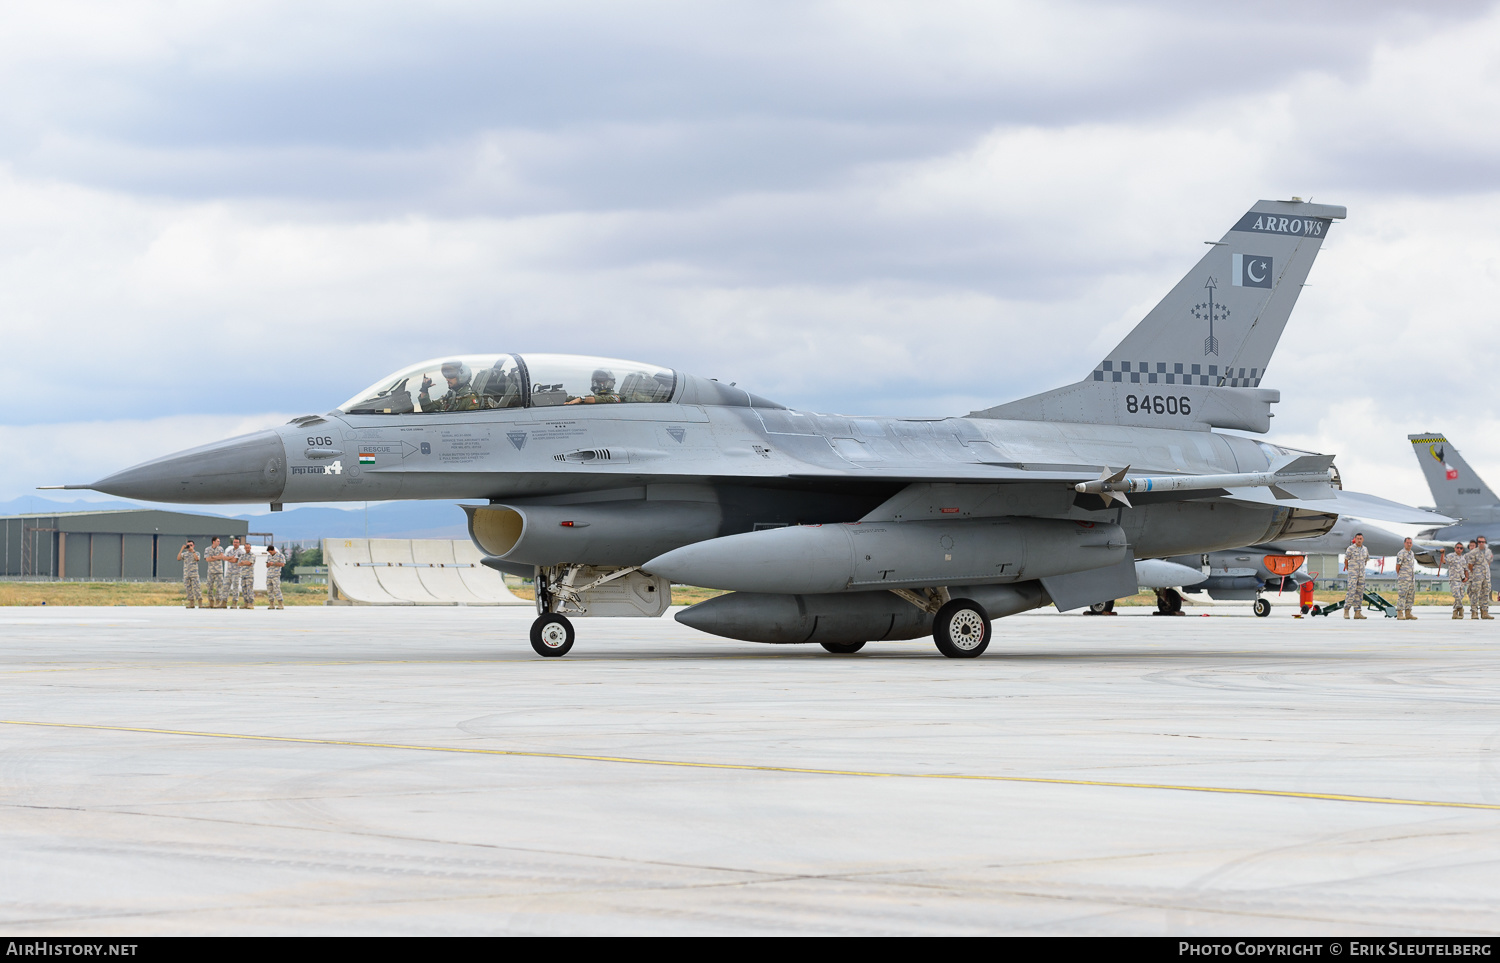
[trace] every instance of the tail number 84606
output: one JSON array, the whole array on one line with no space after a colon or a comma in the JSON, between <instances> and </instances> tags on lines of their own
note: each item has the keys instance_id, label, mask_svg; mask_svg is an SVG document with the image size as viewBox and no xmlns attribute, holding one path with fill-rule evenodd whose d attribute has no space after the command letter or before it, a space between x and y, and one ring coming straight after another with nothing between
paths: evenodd
<instances>
[{"instance_id":1,"label":"tail number 84606","mask_svg":"<svg viewBox=\"0 0 1500 963\"><path fill-rule=\"evenodd\" d=\"M1159 395L1138 397L1132 394L1126 396L1126 408L1129 413L1142 413L1162 415L1191 415L1190 399L1186 396L1165 396Z\"/></svg>"}]
</instances>

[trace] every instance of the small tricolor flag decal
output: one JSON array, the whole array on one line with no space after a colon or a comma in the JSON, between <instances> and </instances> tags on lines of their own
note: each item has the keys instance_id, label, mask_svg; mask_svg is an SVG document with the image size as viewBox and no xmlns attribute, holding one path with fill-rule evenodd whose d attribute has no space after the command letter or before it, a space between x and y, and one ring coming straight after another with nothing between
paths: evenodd
<instances>
[{"instance_id":1,"label":"small tricolor flag decal","mask_svg":"<svg viewBox=\"0 0 1500 963\"><path fill-rule=\"evenodd\" d=\"M371 465L375 464L375 458L374 454L361 452L359 455L359 463L362 465Z\"/></svg>"}]
</instances>

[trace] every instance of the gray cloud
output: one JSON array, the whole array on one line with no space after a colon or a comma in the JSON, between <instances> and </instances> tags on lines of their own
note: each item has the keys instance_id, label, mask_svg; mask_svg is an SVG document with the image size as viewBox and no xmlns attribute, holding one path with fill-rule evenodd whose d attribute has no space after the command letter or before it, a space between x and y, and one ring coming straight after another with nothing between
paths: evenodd
<instances>
[{"instance_id":1,"label":"gray cloud","mask_svg":"<svg viewBox=\"0 0 1500 963\"><path fill-rule=\"evenodd\" d=\"M4 418L38 455L2 477L19 494L40 463L98 475L75 447L117 420L131 452L97 447L125 460L176 448L183 417L202 427L262 412L325 410L382 373L421 357L480 350L573 351L649 359L741 383L788 404L831 410L933 415L966 411L1081 377L1256 197L1299 193L1351 207L1320 261L1271 373L1286 394L1277 432L1342 451L1341 411L1392 437L1454 409L1425 390L1399 395L1414 357L1475 382L1468 410L1489 411L1480 388L1497 278L1490 227L1500 210L1495 63L1500 24L1490 5L1294 4L683 4L405 7L340 4L257 7L141 4L9 14L0 43L0 201L8 217L0 238L0 382L13 387ZM1382 441L1369 470L1389 476L1410 456ZM1433 325L1466 349L1452 362L1434 349ZM47 447L47 425L69 445Z\"/></svg>"}]
</instances>

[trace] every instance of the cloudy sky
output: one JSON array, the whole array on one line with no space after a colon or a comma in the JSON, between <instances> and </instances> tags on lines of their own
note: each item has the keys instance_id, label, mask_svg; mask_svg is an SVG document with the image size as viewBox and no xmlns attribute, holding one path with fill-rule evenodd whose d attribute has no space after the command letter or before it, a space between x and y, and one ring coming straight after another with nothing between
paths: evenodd
<instances>
[{"instance_id":1,"label":"cloudy sky","mask_svg":"<svg viewBox=\"0 0 1500 963\"><path fill-rule=\"evenodd\" d=\"M88 481L142 459L333 406L389 370L446 352L557 351L633 357L720 378L797 408L873 414L958 414L1082 378L1255 199L1300 196L1349 208L1325 245L1264 384L1282 389L1273 439L1338 455L1347 486L1421 504L1430 501L1404 435L1442 429L1493 482L1500 482L1500 440L1489 381L1500 335L1500 11L1494 4L958 2L644 3L60 2L0 11L0 377L9 390L0 420L0 500L28 494L36 485Z\"/></svg>"}]
</instances>

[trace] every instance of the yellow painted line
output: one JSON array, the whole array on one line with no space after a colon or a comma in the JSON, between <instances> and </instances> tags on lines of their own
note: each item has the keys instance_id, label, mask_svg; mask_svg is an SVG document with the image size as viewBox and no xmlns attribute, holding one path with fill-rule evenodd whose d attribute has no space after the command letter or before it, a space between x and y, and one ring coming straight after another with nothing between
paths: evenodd
<instances>
[{"instance_id":1,"label":"yellow painted line","mask_svg":"<svg viewBox=\"0 0 1500 963\"><path fill-rule=\"evenodd\" d=\"M1500 811L1500 804L1474 803L1278 790L1095 780L954 773L927 773L848 770L645 758L591 754L370 742L138 727L0 720L1 725L135 733L292 744L337 746L480 755L524 757L685 768L856 777L957 780L1179 791L1274 797L1374 804Z\"/></svg>"}]
</instances>

